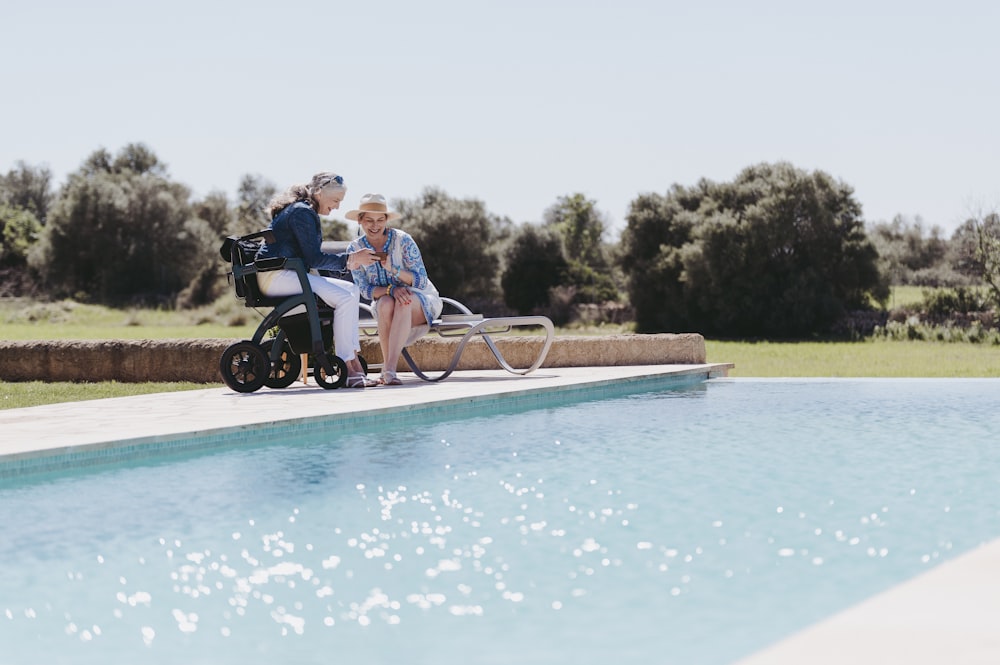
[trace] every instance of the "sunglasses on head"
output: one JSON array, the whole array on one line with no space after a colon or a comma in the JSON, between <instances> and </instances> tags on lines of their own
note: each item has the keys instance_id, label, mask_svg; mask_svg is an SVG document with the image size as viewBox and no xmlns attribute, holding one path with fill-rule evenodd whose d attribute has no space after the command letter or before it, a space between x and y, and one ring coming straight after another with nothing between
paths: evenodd
<instances>
[{"instance_id":1,"label":"sunglasses on head","mask_svg":"<svg viewBox=\"0 0 1000 665\"><path fill-rule=\"evenodd\" d=\"M338 175L334 175L334 176L324 179L320 185L320 188L326 187L328 184L334 183L340 186L344 186L344 180L342 176Z\"/></svg>"}]
</instances>

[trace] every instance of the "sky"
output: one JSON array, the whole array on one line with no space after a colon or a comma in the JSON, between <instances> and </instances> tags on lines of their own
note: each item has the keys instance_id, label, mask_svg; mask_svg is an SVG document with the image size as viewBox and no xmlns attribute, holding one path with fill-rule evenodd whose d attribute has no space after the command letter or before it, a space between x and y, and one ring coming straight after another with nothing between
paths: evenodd
<instances>
[{"instance_id":1,"label":"sky","mask_svg":"<svg viewBox=\"0 0 1000 665\"><path fill-rule=\"evenodd\" d=\"M0 6L3 99L0 103L0 173L22 162L51 169L57 187L98 148L115 153L129 143L145 143L165 165L171 179L189 186L195 198L221 190L233 200L243 175L258 175L282 189L327 169L343 174L349 189L341 214L369 191L411 200L431 186L454 197L481 199L490 212L518 222L538 222L559 197L582 193L605 215L612 238L623 228L630 202L640 195L707 180L730 182L747 166L783 160L807 171L821 170L852 187L867 222L888 221L897 215L949 232L970 216L1000 208L1000 39L1000 3L990 0L933 1L676 0L455 0L269 1L176 0L170 2L35 0Z\"/></svg>"}]
</instances>

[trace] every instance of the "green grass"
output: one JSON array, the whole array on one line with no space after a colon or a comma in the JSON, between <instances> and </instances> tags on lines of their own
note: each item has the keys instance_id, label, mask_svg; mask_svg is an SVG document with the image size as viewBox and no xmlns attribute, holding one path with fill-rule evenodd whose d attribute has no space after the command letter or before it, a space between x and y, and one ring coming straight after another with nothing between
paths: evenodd
<instances>
[{"instance_id":1,"label":"green grass","mask_svg":"<svg viewBox=\"0 0 1000 665\"><path fill-rule=\"evenodd\" d=\"M149 339L234 338L250 338L261 318L230 295L211 305L194 310L180 311L165 309L118 309L69 301L39 302L27 299L0 299L0 339L16 341L41 340ZM79 383L65 382L0 382L0 409L17 408L65 402L205 388L215 384L180 382L120 383L116 382Z\"/></svg>"},{"instance_id":2,"label":"green grass","mask_svg":"<svg viewBox=\"0 0 1000 665\"><path fill-rule=\"evenodd\" d=\"M919 309L924 303L928 294L934 294L942 291L946 292L953 290L946 287L935 287L904 285L891 287L891 296L886 304L888 310L903 308ZM980 299L988 300L988 290L984 287L972 287L969 292L977 294Z\"/></svg>"},{"instance_id":3,"label":"green grass","mask_svg":"<svg viewBox=\"0 0 1000 665\"><path fill-rule=\"evenodd\" d=\"M103 306L82 304L67 300L54 302L37 302L25 299L0 299L0 338L17 341L36 340L97 339L242 338L251 336L262 317L233 298L222 298L215 304L192 310L180 311L164 309L115 309Z\"/></svg>"},{"instance_id":4,"label":"green grass","mask_svg":"<svg viewBox=\"0 0 1000 665\"><path fill-rule=\"evenodd\" d=\"M733 377L1000 377L1000 347L982 344L917 341L807 342L746 342L706 340L707 362L734 363ZM0 299L0 340L222 338L250 338L260 319L256 313L229 296L212 305L192 311L152 310L119 310L68 301L45 303L16 299ZM219 384L173 383L101 383L33 382L13 383L0 381L0 410L62 402L203 388ZM630 331L630 325L579 327L558 330L557 334L613 334ZM895 292L896 304L921 302L921 287L898 287Z\"/></svg>"},{"instance_id":5,"label":"green grass","mask_svg":"<svg viewBox=\"0 0 1000 665\"><path fill-rule=\"evenodd\" d=\"M122 383L113 381L107 382L84 383L31 381L27 382L8 382L0 381L0 409L9 409L77 401L187 390L200 389L220 384L204 384L185 382Z\"/></svg>"},{"instance_id":6,"label":"green grass","mask_svg":"<svg viewBox=\"0 0 1000 665\"><path fill-rule=\"evenodd\" d=\"M925 292L935 290L930 288L917 286L905 285L892 287L890 299L887 304L889 310L896 308L915 306L923 302Z\"/></svg>"},{"instance_id":7,"label":"green grass","mask_svg":"<svg viewBox=\"0 0 1000 665\"><path fill-rule=\"evenodd\" d=\"M736 366L729 376L738 377L981 377L993 378L1000 377L1000 347L978 344L919 341L803 342L739 342L706 340L706 355L709 363L732 362Z\"/></svg>"}]
</instances>

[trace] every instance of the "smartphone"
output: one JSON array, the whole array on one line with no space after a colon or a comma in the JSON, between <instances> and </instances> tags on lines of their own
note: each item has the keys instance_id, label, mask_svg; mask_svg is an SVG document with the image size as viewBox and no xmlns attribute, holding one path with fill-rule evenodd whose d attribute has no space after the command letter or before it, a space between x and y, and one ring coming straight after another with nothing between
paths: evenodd
<instances>
[{"instance_id":1,"label":"smartphone","mask_svg":"<svg viewBox=\"0 0 1000 665\"><path fill-rule=\"evenodd\" d=\"M384 260L387 258L387 254L388 253L384 252L375 251L374 253L379 260L380 261Z\"/></svg>"}]
</instances>

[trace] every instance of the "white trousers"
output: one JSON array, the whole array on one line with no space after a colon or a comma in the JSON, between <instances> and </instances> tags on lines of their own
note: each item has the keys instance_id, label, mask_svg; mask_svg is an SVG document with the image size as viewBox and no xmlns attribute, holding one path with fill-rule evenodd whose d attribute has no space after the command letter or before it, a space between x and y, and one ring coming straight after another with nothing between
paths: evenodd
<instances>
[{"instance_id":1,"label":"white trousers","mask_svg":"<svg viewBox=\"0 0 1000 665\"><path fill-rule=\"evenodd\" d=\"M359 330L359 315L360 293L359 288L353 282L309 274L308 279L310 286L315 294L328 305L334 308L333 330L336 355L345 361L353 360L360 349ZM262 294L273 297L289 296L302 293L298 275L295 271L284 270L257 272L258 283ZM290 313L297 312L295 308Z\"/></svg>"}]
</instances>

